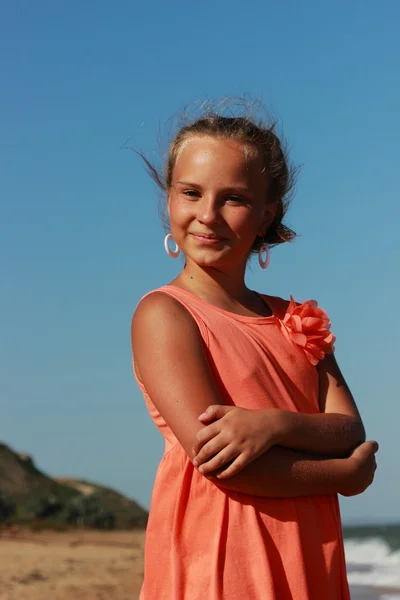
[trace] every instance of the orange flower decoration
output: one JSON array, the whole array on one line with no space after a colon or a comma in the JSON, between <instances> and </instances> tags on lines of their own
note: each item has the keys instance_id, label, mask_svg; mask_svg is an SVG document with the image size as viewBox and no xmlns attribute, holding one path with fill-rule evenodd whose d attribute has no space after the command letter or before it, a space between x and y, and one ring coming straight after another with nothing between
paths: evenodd
<instances>
[{"instance_id":1,"label":"orange flower decoration","mask_svg":"<svg viewBox=\"0 0 400 600\"><path fill-rule=\"evenodd\" d=\"M332 354L334 351L335 336L330 332L331 323L326 312L318 307L317 302L312 300L307 301L298 306L290 295L290 302L282 322L286 329L291 340L303 349L308 359L312 365L317 365L319 361L325 357L325 354Z\"/></svg>"}]
</instances>

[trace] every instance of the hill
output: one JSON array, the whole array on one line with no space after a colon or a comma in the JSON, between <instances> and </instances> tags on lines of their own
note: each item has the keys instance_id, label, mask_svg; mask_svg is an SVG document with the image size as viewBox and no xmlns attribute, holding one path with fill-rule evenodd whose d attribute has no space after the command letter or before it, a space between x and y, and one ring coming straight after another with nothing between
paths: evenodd
<instances>
[{"instance_id":1,"label":"hill","mask_svg":"<svg viewBox=\"0 0 400 600\"><path fill-rule=\"evenodd\" d=\"M100 505L104 511L111 512L115 515L116 521L120 523L125 523L131 527L144 527L147 522L148 513L135 502L116 491L107 487L85 480L66 478L57 478L57 481L77 491L80 497L85 498L87 505Z\"/></svg>"},{"instance_id":2,"label":"hill","mask_svg":"<svg viewBox=\"0 0 400 600\"><path fill-rule=\"evenodd\" d=\"M29 455L16 453L6 444L0 443L0 518L21 522L41 520L59 524L64 523L71 525L84 522L90 526L102 528L122 528L145 527L147 520L147 512L134 501L107 487L79 479L51 478L37 468L33 460Z\"/></svg>"}]
</instances>

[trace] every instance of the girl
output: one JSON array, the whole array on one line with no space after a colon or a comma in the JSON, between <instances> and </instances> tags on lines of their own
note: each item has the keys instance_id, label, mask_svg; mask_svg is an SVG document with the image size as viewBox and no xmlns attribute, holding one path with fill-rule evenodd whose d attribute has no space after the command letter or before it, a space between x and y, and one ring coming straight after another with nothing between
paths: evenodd
<instances>
[{"instance_id":1,"label":"girl","mask_svg":"<svg viewBox=\"0 0 400 600\"><path fill-rule=\"evenodd\" d=\"M274 130L246 118L208 115L181 129L171 144L165 168L165 181L146 160L151 173L166 191L171 233L165 239L166 252L175 258L182 251L185 261L183 271L169 284L146 295L138 305L131 325L135 374L153 420L166 440L165 452L155 480L146 539L145 574L140 600L342 600L349 599L337 494L354 495L363 492L374 479L376 442L365 442L363 423L333 355L333 338L328 317L313 301L298 305L245 287L245 268L252 253L258 254L262 269L268 265L269 247L291 240L296 234L283 224L292 172ZM175 251L168 245L172 237L176 244Z\"/></svg>"}]
</instances>

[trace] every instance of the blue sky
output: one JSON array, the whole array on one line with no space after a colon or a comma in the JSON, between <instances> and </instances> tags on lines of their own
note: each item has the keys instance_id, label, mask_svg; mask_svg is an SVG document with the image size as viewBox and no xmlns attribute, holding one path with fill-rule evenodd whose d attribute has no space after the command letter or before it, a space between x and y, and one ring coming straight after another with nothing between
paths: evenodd
<instances>
[{"instance_id":1,"label":"blue sky","mask_svg":"<svg viewBox=\"0 0 400 600\"><path fill-rule=\"evenodd\" d=\"M0 382L2 414L0 439L19 450L31 453L41 468L53 475L82 477L107 484L148 505L156 467L163 450L162 438L150 421L132 375L129 332L132 313L142 294L173 279L182 263L169 259L163 249L163 230L157 212L158 193L134 153L119 149L124 141L158 159L160 134L165 143L172 118L188 104L247 93L263 102L277 116L290 145L293 161L303 165L288 223L302 235L292 244L273 250L270 268L263 273L255 262L248 274L248 284L262 292L300 299L314 298L329 311L337 338L337 358L358 402L369 436L380 441L379 468L374 486L361 497L342 500L344 521L400 520L398 359L400 323L395 309L399 295L399 185L398 181L400 81L398 68L400 4L394 0L378 4L375 0L286 2L154 2L34 2L0 3L0 66L3 80L0 98L0 273L1 277Z\"/></svg>"}]
</instances>

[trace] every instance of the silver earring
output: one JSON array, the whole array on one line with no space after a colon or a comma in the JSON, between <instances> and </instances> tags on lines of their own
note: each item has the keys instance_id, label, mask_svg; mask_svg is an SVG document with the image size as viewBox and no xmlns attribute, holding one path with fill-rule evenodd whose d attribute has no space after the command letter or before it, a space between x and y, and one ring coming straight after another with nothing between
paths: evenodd
<instances>
[{"instance_id":1,"label":"silver earring","mask_svg":"<svg viewBox=\"0 0 400 600\"><path fill-rule=\"evenodd\" d=\"M265 244L262 244L258 252L259 263L262 269L266 269L268 267L270 260L270 252L268 244L264 243ZM266 255L263 259L263 255L264 251Z\"/></svg>"},{"instance_id":2,"label":"silver earring","mask_svg":"<svg viewBox=\"0 0 400 600\"><path fill-rule=\"evenodd\" d=\"M181 251L175 241L175 248L173 251L169 246L169 241L174 239L171 233L170 233L165 236L164 242L164 246L167 253L171 258L177 258L180 252Z\"/></svg>"}]
</instances>

